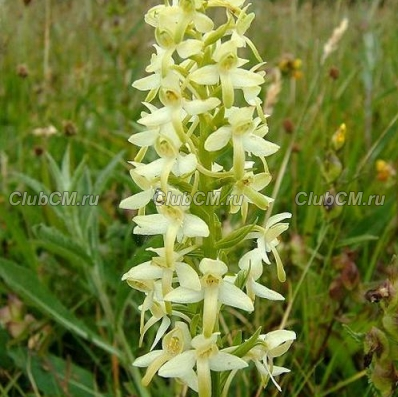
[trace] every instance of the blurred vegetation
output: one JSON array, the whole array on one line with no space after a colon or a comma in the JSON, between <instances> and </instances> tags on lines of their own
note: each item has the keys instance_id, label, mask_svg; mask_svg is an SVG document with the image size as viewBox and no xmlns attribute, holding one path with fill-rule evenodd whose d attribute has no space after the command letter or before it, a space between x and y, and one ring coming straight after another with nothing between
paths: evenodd
<instances>
[{"instance_id":1,"label":"blurred vegetation","mask_svg":"<svg viewBox=\"0 0 398 397\"><path fill-rule=\"evenodd\" d=\"M117 208L121 199L138 191L129 178L127 161L134 157L136 150L126 139L135 131L144 95L131 88L131 83L142 75L150 57L153 33L142 21L146 9L157 3L121 0L0 0L0 160L1 168L0 219L0 396L177 396L179 387L157 377L148 390L140 385L141 372L130 363L146 349L138 349L139 305L143 297L119 281L125 271L149 258L145 248L159 244L157 240L132 237L132 215ZM383 280L395 278L398 247L397 121L398 77L398 1L262 1L253 4L257 16L250 34L267 63L268 79L263 94L271 108L270 139L283 147L268 163L276 181L283 176L275 211L293 211L292 225L284 241L282 254L289 279L282 287L268 272L266 284L287 296L285 304L271 305L265 301L261 310L249 318L226 318L231 333L242 328L248 337L259 325L267 332L282 326L295 330L299 338L283 361L293 372L282 379L283 396L372 396L378 388L386 396L392 395L397 379L397 345L396 316L391 319L391 304L380 304L391 295L373 299L364 298ZM31 193L63 191L100 195L99 206L12 206L8 200L13 191ZM295 197L298 192L313 192L320 195L326 192L364 192L364 196L385 195L384 205L328 206L296 206ZM349 18L349 28L336 49L321 66L323 47L344 16ZM258 396L255 374L248 371L235 384L236 396ZM337 149L334 135L343 123L347 126L343 145ZM390 332L375 331L388 313ZM271 384L264 393L274 396L279 394ZM379 371L383 363L388 362L388 371ZM245 247L238 246L237 257ZM251 213L253 219L264 214Z\"/></svg>"}]
</instances>

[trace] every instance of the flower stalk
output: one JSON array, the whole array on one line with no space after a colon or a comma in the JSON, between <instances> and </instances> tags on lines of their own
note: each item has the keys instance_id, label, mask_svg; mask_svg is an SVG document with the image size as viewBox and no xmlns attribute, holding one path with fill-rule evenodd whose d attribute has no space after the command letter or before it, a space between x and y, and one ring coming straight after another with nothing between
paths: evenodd
<instances>
[{"instance_id":1,"label":"flower stalk","mask_svg":"<svg viewBox=\"0 0 398 397\"><path fill-rule=\"evenodd\" d=\"M148 93L139 122L144 128L143 132L133 134L129 141L141 149L132 163L131 177L143 191L121 201L121 208L136 210L134 234L150 236L163 235L163 246L149 249L155 254L152 260L134 267L122 276L129 286L146 294L141 309L141 343L151 327L159 324L150 352L134 361L134 365L148 368L142 383L147 386L155 375L177 379L203 397L226 395L236 373L251 363L258 370L261 384L265 387L270 379L280 389L275 377L290 370L273 365L273 358L286 352L296 336L293 331L280 330L261 335L260 331L239 345L223 346L224 335L219 332L219 312L227 305L251 314L255 310L256 299L283 300L283 296L261 284L265 273L274 270L282 283L286 275L277 247L281 235L289 226L282 221L291 217L290 213L277 214L270 218L264 227L246 222L256 210L266 211L272 200L263 191L272 180L266 159L278 150L279 146L265 139L268 127L259 96L264 80L263 63L254 44L246 35L255 15L247 12L249 7L244 0L173 0L154 7L146 15L144 20L155 29L155 51L146 70L149 74L132 85L137 89ZM232 252L238 243L247 246L246 241L256 243L257 247L245 253L237 263L232 260ZM216 27L210 16L214 9L225 10L225 22ZM258 63L249 69L245 67L249 61L239 56L247 46ZM187 194L194 197L197 192L210 199L200 203L195 200L185 203L183 197ZM235 231L226 234L222 222L224 216L234 223ZM162 349L155 349L161 341Z\"/></svg>"}]
</instances>

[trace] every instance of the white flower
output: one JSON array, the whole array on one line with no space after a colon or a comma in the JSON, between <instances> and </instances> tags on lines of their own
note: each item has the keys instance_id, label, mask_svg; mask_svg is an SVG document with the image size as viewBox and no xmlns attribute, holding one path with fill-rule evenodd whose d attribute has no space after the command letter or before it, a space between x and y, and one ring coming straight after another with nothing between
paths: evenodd
<instances>
[{"instance_id":1,"label":"white flower","mask_svg":"<svg viewBox=\"0 0 398 397\"><path fill-rule=\"evenodd\" d=\"M232 139L234 151L233 156L234 168L237 174L243 171L243 167L245 160L245 152L261 157L269 156L279 150L279 146L262 138L268 133L268 127L265 123L261 125L261 119L257 118L253 120L254 107L236 108L234 107L230 109L228 118L229 124L218 129L208 137L205 143L205 149L209 151L216 151L221 149L226 146L228 142Z\"/></svg>"},{"instance_id":2,"label":"white flower","mask_svg":"<svg viewBox=\"0 0 398 397\"><path fill-rule=\"evenodd\" d=\"M169 327L171 323L167 309L164 301L151 299L152 300L145 301L140 309L141 313L145 314L149 310L152 315L150 319L144 324L146 325L141 324L140 331L140 335L139 346L141 346L145 335L148 330L154 325L161 320L161 323L158 329L154 340L151 346L150 350L152 350L163 336ZM170 314L181 318L190 323L190 319L184 314L178 311L172 310ZM141 319L144 319L144 315L142 315Z\"/></svg>"},{"instance_id":3,"label":"white flower","mask_svg":"<svg viewBox=\"0 0 398 397\"><path fill-rule=\"evenodd\" d=\"M212 19L207 16L203 13L197 10L201 9L203 6L203 0L180 0L179 3L185 14L185 21L184 30L192 22L198 32L202 33L206 33L212 30L214 26Z\"/></svg>"},{"instance_id":4,"label":"white flower","mask_svg":"<svg viewBox=\"0 0 398 397\"><path fill-rule=\"evenodd\" d=\"M144 207L150 202L154 195L156 190L160 184L160 178L157 176L150 178L140 175L133 169L129 171L133 180L138 186L142 191L132 196L123 199L119 205L120 208L125 209L132 210L136 210L140 209Z\"/></svg>"},{"instance_id":5,"label":"white flower","mask_svg":"<svg viewBox=\"0 0 398 397\"><path fill-rule=\"evenodd\" d=\"M168 192L168 179L171 172L176 176L183 178L190 176L196 169L197 165L197 158L193 153L187 154L180 153L175 147L172 142L165 137L161 137L156 141L155 148L160 158L155 160L148 164L133 163L136 167L135 171L136 173L149 179L160 177L160 183L161 187L164 192Z\"/></svg>"},{"instance_id":6,"label":"white flower","mask_svg":"<svg viewBox=\"0 0 398 397\"><path fill-rule=\"evenodd\" d=\"M203 318L203 333L208 336L212 334L219 310L219 305L223 304L241 309L250 312L254 310L253 304L249 297L233 284L223 279L223 276L228 272L228 268L223 261L205 258L200 262L199 269L202 274L201 278L196 274L191 274L189 278L179 278L180 286L169 293L163 298L167 301L182 303L192 303L204 301Z\"/></svg>"},{"instance_id":7,"label":"white flower","mask_svg":"<svg viewBox=\"0 0 398 397\"><path fill-rule=\"evenodd\" d=\"M164 79L159 95L161 102L165 106L159 109L152 105L147 105L151 110L151 114L146 114L137 122L144 125L150 129L156 129L160 128L166 124L171 123L174 129L175 133L178 137L180 141L184 143L186 139L182 121L187 115L194 116L205 113L215 108L220 104L220 100L216 98L208 98L204 100L195 99L191 100L184 98L178 78L170 74L170 78Z\"/></svg>"},{"instance_id":8,"label":"white flower","mask_svg":"<svg viewBox=\"0 0 398 397\"><path fill-rule=\"evenodd\" d=\"M257 281L261 276L263 272L263 267L261 262L254 260L250 260L253 255L253 250L247 253L240 259L239 264L239 268L247 272L246 277L246 288L247 294L254 302L255 296L271 300L284 300L284 297L280 294L264 286L257 282Z\"/></svg>"},{"instance_id":9,"label":"white flower","mask_svg":"<svg viewBox=\"0 0 398 397\"><path fill-rule=\"evenodd\" d=\"M288 213L280 213L269 218L264 228L257 226L256 231L248 234L247 239L257 239L257 249L253 250L252 260L263 260L267 265L271 263L268 257L267 253L272 252L276 261L278 278L282 282L286 281L286 276L283 265L276 247L279 243L279 237L284 231L288 229L289 225L288 223L280 223L281 220L291 218L292 214Z\"/></svg>"},{"instance_id":10,"label":"white flower","mask_svg":"<svg viewBox=\"0 0 398 397\"><path fill-rule=\"evenodd\" d=\"M231 213L236 213L240 210L244 221L246 220L248 209L248 204L252 203L262 210L266 210L273 199L260 193L271 181L271 176L267 172L255 174L252 172L246 172L241 179L235 182L231 192L230 209Z\"/></svg>"},{"instance_id":11,"label":"white flower","mask_svg":"<svg viewBox=\"0 0 398 397\"><path fill-rule=\"evenodd\" d=\"M205 143L206 150L211 151L219 150L226 146L228 142L232 139L234 144L239 140L241 140L241 145L245 152L261 157L269 156L279 150L279 146L263 139L263 137L268 133L268 127L265 125L260 125L262 119L258 118L253 120L253 114L256 107L251 107L237 108L233 107L229 113L229 117L228 118L229 124L220 128L209 136Z\"/></svg>"},{"instance_id":12,"label":"white flower","mask_svg":"<svg viewBox=\"0 0 398 397\"><path fill-rule=\"evenodd\" d=\"M157 371L167 362L190 348L191 338L187 325L182 322L176 322L174 329L164 336L162 343L162 349L152 351L138 358L134 361L133 365L139 367L148 367L145 375L142 380L144 386L148 385ZM186 371L182 376L178 377L191 388L196 391L198 390L196 374L194 372L191 367L191 371Z\"/></svg>"},{"instance_id":13,"label":"white flower","mask_svg":"<svg viewBox=\"0 0 398 397\"><path fill-rule=\"evenodd\" d=\"M136 133L130 136L129 142L135 145L140 147L144 147L155 146L157 141L162 138L168 139L172 143L175 148L178 148L183 144L177 135L171 122L166 122L166 123L156 126L145 131Z\"/></svg>"},{"instance_id":14,"label":"white flower","mask_svg":"<svg viewBox=\"0 0 398 397\"><path fill-rule=\"evenodd\" d=\"M181 241L183 237L207 237L209 234L209 229L206 223L198 217L192 214L187 213L185 207L179 206L169 206L166 205L157 207L159 214L154 214L142 216L136 216L133 220L137 225L134 229L134 234L145 235L155 235L160 234L164 236L165 250L165 255L168 266L172 265L174 258L174 245L176 238Z\"/></svg>"},{"instance_id":15,"label":"white flower","mask_svg":"<svg viewBox=\"0 0 398 397\"><path fill-rule=\"evenodd\" d=\"M248 62L242 59L238 58L237 53L238 44L231 40L220 45L215 51L213 55L213 60L217 63L214 65L207 65L193 72L189 77L193 81L199 84L206 85L215 85L221 80L223 100L223 105L227 108L232 107L234 102L234 89L256 89L264 83L264 77L260 74L239 68ZM246 100L248 99L245 94Z\"/></svg>"},{"instance_id":16,"label":"white flower","mask_svg":"<svg viewBox=\"0 0 398 397\"><path fill-rule=\"evenodd\" d=\"M159 88L162 84L163 79L166 78L169 73L175 73L173 70L174 62L173 58L169 56L169 52L163 49L159 46L155 44L156 54L152 54L150 65L145 69L150 75L137 80L131 85L135 88L142 91L146 91L153 90L153 96L156 95ZM169 72L164 75L164 71Z\"/></svg>"},{"instance_id":17,"label":"white flower","mask_svg":"<svg viewBox=\"0 0 398 397\"><path fill-rule=\"evenodd\" d=\"M235 28L232 33L232 40L236 41L239 47L245 47L249 42L251 47L255 48L251 41L245 35L247 30L250 28L251 24L255 18L255 14L253 13L247 14L246 11L249 7L248 5L245 9L240 12L238 17L236 21Z\"/></svg>"},{"instance_id":18,"label":"white flower","mask_svg":"<svg viewBox=\"0 0 398 397\"><path fill-rule=\"evenodd\" d=\"M288 350L293 342L296 338L295 332L287 330L275 330L264 335L260 335L259 340L262 343L257 345L244 357L244 359L253 361L261 376L263 385L265 387L270 377L271 379L279 391L282 390L273 377L290 371L288 368L273 366L273 359L282 355Z\"/></svg>"},{"instance_id":19,"label":"white flower","mask_svg":"<svg viewBox=\"0 0 398 397\"><path fill-rule=\"evenodd\" d=\"M211 371L224 371L241 369L247 367L248 364L240 358L229 353L219 350L216 344L217 336L217 332L209 337L202 335L197 336L192 340L191 344L194 349L186 351L178 355L166 363L159 371L159 375L165 377L170 377L181 378L190 373L195 365L197 369L199 395L204 396L211 397Z\"/></svg>"}]
</instances>

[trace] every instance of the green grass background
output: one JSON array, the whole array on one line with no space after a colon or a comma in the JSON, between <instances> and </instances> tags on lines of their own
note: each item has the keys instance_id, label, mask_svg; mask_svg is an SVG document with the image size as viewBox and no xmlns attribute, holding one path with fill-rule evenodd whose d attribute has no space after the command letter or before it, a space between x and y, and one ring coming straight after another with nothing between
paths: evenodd
<instances>
[{"instance_id":1,"label":"green grass background","mask_svg":"<svg viewBox=\"0 0 398 397\"><path fill-rule=\"evenodd\" d=\"M11 336L6 326L0 327L0 396L171 396L179 394L179 386L157 377L147 390L140 385L141 371L131 366L133 359L147 350L137 348L140 295L119 281L124 271L148 258L145 248L157 242L132 236L131 215L117 208L121 199L137 191L129 176L127 163L137 152L126 140L135 130L144 95L131 87L132 81L143 76L152 51L153 33L143 22L144 11L156 2L109 0L33 0L26 6L22 0L0 0L0 161L1 165L0 222L0 308L7 306L9 294L15 294L23 303L22 324L25 313L36 318L17 339ZM288 281L281 286L268 271L263 282L287 296L284 305L261 302L251 318L225 316L226 326L233 333L242 328L247 338L260 325L265 332L283 326L295 330L299 338L279 363L293 370L282 378L282 396L372 396L363 362L363 343L355 335L367 332L379 319L379 310L364 299L365 292L387 277L389 266L398 249L398 188L396 176L386 182L378 180L374 161L384 159L398 168L397 152L398 84L398 1L267 1L253 0L256 19L249 33L271 70L287 52L302 60L302 79L282 78L282 89L271 118L268 138L281 146L281 150L268 161L275 180L282 171L283 159L288 160L274 210L293 212L292 224L281 245ZM344 169L335 189L385 195L383 206L348 206L328 212L318 206L297 206L293 200L298 191L323 193L330 188L321 175L330 139L342 122L347 125L347 141L341 153ZM9 197L13 191L37 192L58 190L100 195L99 205L90 207L10 206ZM338 263L348 249L361 279L353 288L344 288L336 300L328 292L334 280L342 275ZM279 395L271 384L261 395L257 389L258 379L255 371L245 371L234 384L234 396ZM350 18L349 28L335 52L321 65L323 46L344 16ZM53 125L59 133L48 138L33 136L33 129ZM65 135L65 123L76 126L76 135ZM332 66L340 71L337 80L329 77ZM294 126L294 133L285 132L286 119ZM21 68L27 69L27 77L21 77ZM237 247L237 258L246 247ZM250 213L252 219L265 214ZM272 195L273 184L266 192Z\"/></svg>"}]
</instances>

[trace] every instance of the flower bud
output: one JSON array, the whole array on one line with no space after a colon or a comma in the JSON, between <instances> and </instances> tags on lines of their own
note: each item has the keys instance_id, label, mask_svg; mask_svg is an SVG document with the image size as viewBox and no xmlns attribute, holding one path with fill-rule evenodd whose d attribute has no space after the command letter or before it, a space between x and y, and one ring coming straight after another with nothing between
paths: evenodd
<instances>
[{"instance_id":1,"label":"flower bud","mask_svg":"<svg viewBox=\"0 0 398 397\"><path fill-rule=\"evenodd\" d=\"M340 160L337 156L334 151L329 151L326 156L323 165L323 173L327 183L332 183L336 181L340 176L341 175L343 170L343 166Z\"/></svg>"},{"instance_id":2,"label":"flower bud","mask_svg":"<svg viewBox=\"0 0 398 397\"><path fill-rule=\"evenodd\" d=\"M345 123L342 123L337 131L333 134L331 142L332 144L332 148L337 151L338 151L344 146L346 138L346 134L347 130L346 125Z\"/></svg>"}]
</instances>

